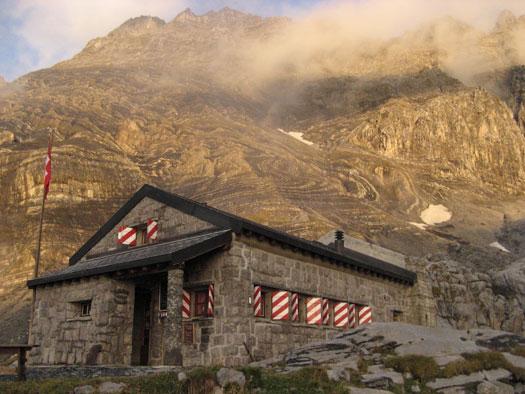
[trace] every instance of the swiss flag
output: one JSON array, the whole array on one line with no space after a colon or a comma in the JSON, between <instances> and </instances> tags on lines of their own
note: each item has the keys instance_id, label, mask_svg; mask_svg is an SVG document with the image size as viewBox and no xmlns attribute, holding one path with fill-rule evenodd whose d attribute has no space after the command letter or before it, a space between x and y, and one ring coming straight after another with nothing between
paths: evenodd
<instances>
[{"instance_id":1,"label":"swiss flag","mask_svg":"<svg viewBox=\"0 0 525 394\"><path fill-rule=\"evenodd\" d=\"M44 173L44 199L46 199L48 194L51 181L51 141L49 141L47 155L45 160Z\"/></svg>"}]
</instances>

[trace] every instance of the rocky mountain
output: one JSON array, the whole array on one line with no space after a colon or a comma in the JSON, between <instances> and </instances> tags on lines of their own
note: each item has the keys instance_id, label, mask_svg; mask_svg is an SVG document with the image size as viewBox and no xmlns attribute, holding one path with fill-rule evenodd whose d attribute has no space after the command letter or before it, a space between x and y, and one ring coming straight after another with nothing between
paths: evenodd
<instances>
[{"instance_id":1,"label":"rocky mountain","mask_svg":"<svg viewBox=\"0 0 525 394\"><path fill-rule=\"evenodd\" d=\"M524 193L525 112L522 98L525 73L517 40L525 29L525 20L504 12L491 32L483 32L448 17L389 40L360 43L333 41L307 43L305 26L285 18L264 18L225 9L197 16L188 9L169 22L148 15L131 19L104 37L93 39L74 58L26 75L0 88L0 210L2 214L0 246L0 274L5 278L0 288L0 304L5 312L0 331L12 336L14 327L24 327L25 315L17 310L26 306L30 295L23 287L32 270L41 195L42 166L49 130L54 130L53 182L46 209L43 246L43 270L58 268L144 181L313 240L336 228L412 256L446 264L450 261L476 273L503 269L524 255L521 233L525 214ZM500 320L466 320L470 323L500 328L503 323L516 331L523 331L523 324L504 314ZM503 311L515 301L494 286L494 296L502 295ZM428 272L439 283L438 270ZM474 297L470 309L481 308Z\"/></svg>"}]
</instances>

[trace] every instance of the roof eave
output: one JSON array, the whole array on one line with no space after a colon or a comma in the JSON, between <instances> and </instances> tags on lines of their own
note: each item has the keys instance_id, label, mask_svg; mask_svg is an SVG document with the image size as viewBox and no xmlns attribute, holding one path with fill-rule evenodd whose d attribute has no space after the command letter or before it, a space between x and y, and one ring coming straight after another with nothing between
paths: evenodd
<instances>
[{"instance_id":1,"label":"roof eave","mask_svg":"<svg viewBox=\"0 0 525 394\"><path fill-rule=\"evenodd\" d=\"M164 262L177 263L186 261L203 255L231 244L232 236L232 232L226 232L213 238L201 242L178 251L144 259L140 259L125 263L111 266L97 267L84 271L79 271L71 273L61 274L59 272L56 274L33 279L27 281L27 287L32 288L43 285L72 280L113 273L114 272L149 266Z\"/></svg>"}]
</instances>

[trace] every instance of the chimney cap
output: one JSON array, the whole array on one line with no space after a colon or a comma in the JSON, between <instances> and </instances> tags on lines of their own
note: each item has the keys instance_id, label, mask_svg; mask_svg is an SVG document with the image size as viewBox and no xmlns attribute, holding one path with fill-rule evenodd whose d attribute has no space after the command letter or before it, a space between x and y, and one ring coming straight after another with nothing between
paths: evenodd
<instances>
[{"instance_id":1,"label":"chimney cap","mask_svg":"<svg viewBox=\"0 0 525 394\"><path fill-rule=\"evenodd\" d=\"M338 240L343 240L344 238L344 232L341 230L336 230L335 233L335 239Z\"/></svg>"}]
</instances>

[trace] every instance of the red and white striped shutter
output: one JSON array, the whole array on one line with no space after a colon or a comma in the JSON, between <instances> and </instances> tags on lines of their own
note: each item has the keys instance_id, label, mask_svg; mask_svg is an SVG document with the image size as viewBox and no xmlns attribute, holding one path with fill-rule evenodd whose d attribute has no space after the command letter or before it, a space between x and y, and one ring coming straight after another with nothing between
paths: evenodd
<instances>
[{"instance_id":1,"label":"red and white striped shutter","mask_svg":"<svg viewBox=\"0 0 525 394\"><path fill-rule=\"evenodd\" d=\"M354 304L349 304L349 305L348 324L349 328L355 328L356 326L356 305Z\"/></svg>"},{"instance_id":2,"label":"red and white striped shutter","mask_svg":"<svg viewBox=\"0 0 525 394\"><path fill-rule=\"evenodd\" d=\"M191 304L191 300L190 293L185 290L183 290L183 294L182 311L182 317L185 318L190 318L191 316L191 310L190 306Z\"/></svg>"},{"instance_id":3,"label":"red and white striped shutter","mask_svg":"<svg viewBox=\"0 0 525 394\"><path fill-rule=\"evenodd\" d=\"M149 240L156 240L158 236L158 222L150 218L147 221L147 227L146 238Z\"/></svg>"},{"instance_id":4,"label":"red and white striped shutter","mask_svg":"<svg viewBox=\"0 0 525 394\"><path fill-rule=\"evenodd\" d=\"M122 226L119 228L117 242L120 244L131 246L136 246L137 240L137 233L136 229L132 227Z\"/></svg>"},{"instance_id":5,"label":"red and white striped shutter","mask_svg":"<svg viewBox=\"0 0 525 394\"><path fill-rule=\"evenodd\" d=\"M334 326L337 327L344 328L348 327L349 321L349 304L344 302L338 302L334 304Z\"/></svg>"},{"instance_id":6,"label":"red and white striped shutter","mask_svg":"<svg viewBox=\"0 0 525 394\"><path fill-rule=\"evenodd\" d=\"M325 325L329 325L330 323L330 316L329 305L330 307L329 300L324 298L322 300L322 324Z\"/></svg>"},{"instance_id":7,"label":"red and white striped shutter","mask_svg":"<svg viewBox=\"0 0 525 394\"><path fill-rule=\"evenodd\" d=\"M208 289L208 299L207 314L209 317L213 317L214 315L214 286L213 284L209 284Z\"/></svg>"},{"instance_id":8,"label":"red and white striped shutter","mask_svg":"<svg viewBox=\"0 0 525 394\"><path fill-rule=\"evenodd\" d=\"M273 291L272 294L272 309L271 316L272 320L289 320L289 291Z\"/></svg>"},{"instance_id":9,"label":"red and white striped shutter","mask_svg":"<svg viewBox=\"0 0 525 394\"><path fill-rule=\"evenodd\" d=\"M292 293L291 300L291 320L294 321L298 321L299 319L299 294L297 293Z\"/></svg>"},{"instance_id":10,"label":"red and white striped shutter","mask_svg":"<svg viewBox=\"0 0 525 394\"><path fill-rule=\"evenodd\" d=\"M360 306L359 309L359 325L362 325L367 324L372 322L372 308L369 306Z\"/></svg>"},{"instance_id":11,"label":"red and white striped shutter","mask_svg":"<svg viewBox=\"0 0 525 394\"><path fill-rule=\"evenodd\" d=\"M259 317L263 317L264 315L263 305L262 292L262 287L260 286L254 286L253 296L253 300L254 316Z\"/></svg>"},{"instance_id":12,"label":"red and white striped shutter","mask_svg":"<svg viewBox=\"0 0 525 394\"><path fill-rule=\"evenodd\" d=\"M321 325L322 319L322 303L321 298L317 297L310 297L307 299L306 318L306 324Z\"/></svg>"}]
</instances>

